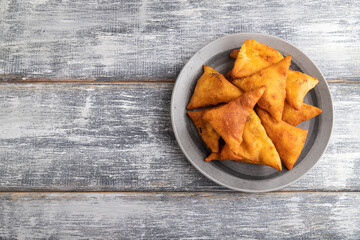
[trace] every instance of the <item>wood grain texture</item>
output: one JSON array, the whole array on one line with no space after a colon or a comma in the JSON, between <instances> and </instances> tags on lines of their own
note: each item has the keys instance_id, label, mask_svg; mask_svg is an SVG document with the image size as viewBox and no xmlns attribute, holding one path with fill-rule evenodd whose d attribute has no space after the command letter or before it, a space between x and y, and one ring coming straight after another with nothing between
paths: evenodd
<instances>
[{"instance_id":1,"label":"wood grain texture","mask_svg":"<svg viewBox=\"0 0 360 240\"><path fill-rule=\"evenodd\" d=\"M170 117L170 100L173 83L148 83L146 84L111 84L105 85L83 84L0 84L0 191L206 191L227 190L206 179L188 163L178 146L173 134ZM318 190L322 191L343 190L360 191L360 163L359 100L360 84L330 84L331 93L333 97L335 121L333 133L328 149L315 168L300 180L284 190Z\"/></svg>"},{"instance_id":2,"label":"wood grain texture","mask_svg":"<svg viewBox=\"0 0 360 240\"><path fill-rule=\"evenodd\" d=\"M2 0L0 4L0 76L9 74L21 77L70 78L93 78L100 79L104 77L122 79L172 79L176 77L187 60L204 45L222 36L242 32L262 32L280 37L290 42L302 50L320 67L327 79L359 80L360 52L359 38L360 34L360 6L357 1L323 1L319 0L305 1L245 1L199 1L177 0L162 1L152 0L97 1L89 0L69 0L61 1L43 0L39 1L29 0L22 1Z\"/></svg>"},{"instance_id":3,"label":"wood grain texture","mask_svg":"<svg viewBox=\"0 0 360 240\"><path fill-rule=\"evenodd\" d=\"M360 193L280 193L262 194L218 193L108 193L104 194L96 193L53 193L49 194L33 193L0 193L0 236L11 238L23 239L30 236L34 238L63 239L75 238L84 239L167 239L171 238L192 239L322 239L357 239L360 235Z\"/></svg>"}]
</instances>

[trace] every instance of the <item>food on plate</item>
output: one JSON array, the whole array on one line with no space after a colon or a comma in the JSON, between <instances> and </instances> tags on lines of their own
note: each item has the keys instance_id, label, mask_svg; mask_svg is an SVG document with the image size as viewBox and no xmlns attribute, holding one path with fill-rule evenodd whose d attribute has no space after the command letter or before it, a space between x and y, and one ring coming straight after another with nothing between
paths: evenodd
<instances>
[{"instance_id":1,"label":"food on plate","mask_svg":"<svg viewBox=\"0 0 360 240\"><path fill-rule=\"evenodd\" d=\"M257 115L254 110L252 110L246 122L244 129L243 136L243 140L240 145L239 154L233 153L227 145L224 146L219 154L214 154L212 153L209 157L205 159L206 161L213 160L233 160L250 163L257 164L267 165L281 171L282 167L280 157L273 143L266 133L264 127L262 126L260 118Z\"/></svg>"},{"instance_id":2,"label":"food on plate","mask_svg":"<svg viewBox=\"0 0 360 240\"><path fill-rule=\"evenodd\" d=\"M204 72L198 80L187 108L191 110L204 107L209 107L195 111L189 111L188 113L202 139L212 152L204 161L226 161L230 160L254 164L266 165L281 171L283 162L287 169L291 170L298 159L304 146L308 132L308 130L295 127L300 123L317 116L323 111L318 108L302 102L308 91L315 87L318 82L316 78L297 71L289 70L291 59L290 55L284 57L276 50L254 40L246 40L240 49L234 49L229 56L236 59L233 68L225 76L208 66L204 65Z\"/></svg>"},{"instance_id":3,"label":"food on plate","mask_svg":"<svg viewBox=\"0 0 360 240\"><path fill-rule=\"evenodd\" d=\"M205 157L205 161L220 160L226 161L228 160L232 160L242 162L247 162L251 161L246 159L240 155L236 155L232 150L231 152L229 145L227 144L225 144L222 148L220 153L211 153L206 159ZM255 164L257 164L256 162Z\"/></svg>"},{"instance_id":4,"label":"food on plate","mask_svg":"<svg viewBox=\"0 0 360 240\"><path fill-rule=\"evenodd\" d=\"M284 109L283 113L282 120L294 126L296 126L303 122L319 115L322 111L321 109L311 105L304 103L303 103L301 109L297 110L292 106L285 101Z\"/></svg>"},{"instance_id":5,"label":"food on plate","mask_svg":"<svg viewBox=\"0 0 360 240\"><path fill-rule=\"evenodd\" d=\"M239 154L251 163L261 164L270 166L281 171L282 169L280 157L273 143L266 133L265 128L262 126L260 118L257 115L254 110L252 110L246 122L243 134L243 141L240 146ZM221 151L220 155L223 153Z\"/></svg>"},{"instance_id":6,"label":"food on plate","mask_svg":"<svg viewBox=\"0 0 360 240\"><path fill-rule=\"evenodd\" d=\"M232 74L231 71L231 69L229 72L225 74L225 78L229 81L231 82L235 79Z\"/></svg>"},{"instance_id":7,"label":"food on plate","mask_svg":"<svg viewBox=\"0 0 360 240\"><path fill-rule=\"evenodd\" d=\"M287 102L297 110L301 109L303 102L304 98L308 91L315 87L319 81L315 78L308 75L307 74L296 71L289 70L288 73L286 81L286 98Z\"/></svg>"},{"instance_id":8,"label":"food on plate","mask_svg":"<svg viewBox=\"0 0 360 240\"><path fill-rule=\"evenodd\" d=\"M209 156L205 158L205 161L208 162L215 160L223 160L219 158L219 153L217 152L212 152ZM232 160L236 161L236 155L235 157L230 160Z\"/></svg>"},{"instance_id":9,"label":"food on plate","mask_svg":"<svg viewBox=\"0 0 360 240\"><path fill-rule=\"evenodd\" d=\"M219 140L220 136L212 127L207 121L203 120L203 114L209 109L204 110L188 112L189 117L191 118L197 130L201 137L208 147L212 152L219 152Z\"/></svg>"},{"instance_id":10,"label":"food on plate","mask_svg":"<svg viewBox=\"0 0 360 240\"><path fill-rule=\"evenodd\" d=\"M245 40L241 48L236 56L236 60L233 68L231 72L233 78L240 78L249 76L257 72L262 69L271 65L283 59L283 56L276 50L266 45L255 40ZM231 54L231 56L235 56L236 52Z\"/></svg>"},{"instance_id":11,"label":"food on plate","mask_svg":"<svg viewBox=\"0 0 360 240\"><path fill-rule=\"evenodd\" d=\"M240 51L240 49L236 49L234 50L230 53L230 57L234 59L236 59L238 55L238 54Z\"/></svg>"},{"instance_id":12,"label":"food on plate","mask_svg":"<svg viewBox=\"0 0 360 240\"><path fill-rule=\"evenodd\" d=\"M207 106L216 105L220 103L226 103L240 96L242 93L238 88L225 79L225 77L212 68L208 66L204 65L204 72L197 82L194 92L189 103L187 107L189 110Z\"/></svg>"},{"instance_id":13,"label":"food on plate","mask_svg":"<svg viewBox=\"0 0 360 240\"><path fill-rule=\"evenodd\" d=\"M261 120L261 122L265 129L267 134L273 142L283 162L290 171L299 157L305 143L306 138L308 131L304 129L298 128L283 121L278 122L273 119L267 112L257 107L256 111Z\"/></svg>"},{"instance_id":14,"label":"food on plate","mask_svg":"<svg viewBox=\"0 0 360 240\"><path fill-rule=\"evenodd\" d=\"M220 107L214 109L210 109L204 113L203 118L206 121L210 123L210 124L215 130L224 140L229 146L231 150L235 153L239 153L241 149L240 150L240 145L243 139L243 133L246 121L253 108L257 102L264 92L265 87L261 87L252 91L244 93L238 98Z\"/></svg>"},{"instance_id":15,"label":"food on plate","mask_svg":"<svg viewBox=\"0 0 360 240\"><path fill-rule=\"evenodd\" d=\"M263 95L258 102L258 106L270 113L272 117L278 121L282 120L282 113L284 105L286 94L286 79L288 70L291 63L291 56L286 56L283 60L263 69L256 73L248 77L240 79L235 79L232 83L244 91L250 91L258 87L262 86L266 87L265 91Z\"/></svg>"}]
</instances>

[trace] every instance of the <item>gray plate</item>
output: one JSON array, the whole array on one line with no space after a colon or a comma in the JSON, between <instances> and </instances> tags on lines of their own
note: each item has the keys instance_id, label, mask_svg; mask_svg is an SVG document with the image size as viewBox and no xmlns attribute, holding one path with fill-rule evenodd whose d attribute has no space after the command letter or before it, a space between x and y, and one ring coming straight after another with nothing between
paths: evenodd
<instances>
[{"instance_id":1,"label":"gray plate","mask_svg":"<svg viewBox=\"0 0 360 240\"><path fill-rule=\"evenodd\" d=\"M190 163L204 175L215 182L231 189L246 192L261 192L272 191L283 187L297 180L313 167L326 149L331 134L333 122L333 110L331 97L328 86L321 72L311 60L301 51L289 43L276 37L257 33L239 33L218 39L210 43L197 52L188 62L181 71L177 79L173 90L171 102L171 119L174 132L179 145ZM304 101L309 104L322 108L323 112L317 117L302 123L298 127L309 130L305 145L297 162L290 172L284 166L281 172L267 166L250 164L232 161L220 161L204 162L204 158L211 153L203 142L191 120L186 113L186 107L192 95L197 80L203 72L202 67L205 64L214 68L219 72L225 74L232 68L234 60L229 57L231 50L240 48L246 39L254 39L280 51L284 55L292 55L292 62L291 69L298 70L315 77L319 80L319 84L307 94Z\"/></svg>"}]
</instances>

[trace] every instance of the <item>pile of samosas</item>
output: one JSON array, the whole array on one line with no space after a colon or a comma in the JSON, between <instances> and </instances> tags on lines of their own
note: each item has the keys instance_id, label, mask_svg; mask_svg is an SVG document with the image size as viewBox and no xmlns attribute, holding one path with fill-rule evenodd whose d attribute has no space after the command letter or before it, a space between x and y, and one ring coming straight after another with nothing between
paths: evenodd
<instances>
[{"instance_id":1,"label":"pile of samosas","mask_svg":"<svg viewBox=\"0 0 360 240\"><path fill-rule=\"evenodd\" d=\"M209 66L204 65L204 72L198 80L192 96L187 108L189 110L211 106L215 107L188 112L201 137L212 152L204 161L221 160L231 160L255 164L261 164L270 166L281 171L282 167L281 160L288 170L292 169L304 146L308 131L297 127L298 124L320 114L322 110L316 107L303 103L305 95L318 83L317 79L301 72L289 70L291 63L291 55L284 57L276 50L266 45L253 40L246 40L240 50L235 50L230 54L231 58L236 58L233 69L224 76Z\"/></svg>"}]
</instances>

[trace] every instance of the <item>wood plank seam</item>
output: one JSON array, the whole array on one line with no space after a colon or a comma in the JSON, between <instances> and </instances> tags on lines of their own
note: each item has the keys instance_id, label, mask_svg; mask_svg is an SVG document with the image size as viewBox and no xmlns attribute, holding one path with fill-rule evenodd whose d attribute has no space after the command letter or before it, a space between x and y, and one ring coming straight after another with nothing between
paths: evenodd
<instances>
[{"instance_id":1,"label":"wood plank seam","mask_svg":"<svg viewBox=\"0 0 360 240\"><path fill-rule=\"evenodd\" d=\"M0 84L19 83L32 83L30 84L37 83L70 83L70 84L74 83L78 83L89 84L87 83L96 84L136 84L157 83L174 83L177 81L174 79L161 79L139 80L113 80L109 81L99 80L70 80L72 79L67 80L63 80L39 79L30 79L26 80L8 80L0 81ZM359 84L360 82L360 81L354 80L327 80L328 85L329 84L338 83L342 83Z\"/></svg>"},{"instance_id":2,"label":"wood plank seam","mask_svg":"<svg viewBox=\"0 0 360 240\"><path fill-rule=\"evenodd\" d=\"M138 80L121 80L107 81L87 80L58 80L38 79L33 79L31 80L12 80L0 81L0 84L7 83L5 84L14 83L64 83L81 83L88 84L86 83L97 84L133 84L152 83L175 83L175 80L169 79L157 79L140 81Z\"/></svg>"},{"instance_id":3,"label":"wood plank seam","mask_svg":"<svg viewBox=\"0 0 360 240\"><path fill-rule=\"evenodd\" d=\"M226 194L231 193L236 193L251 194L247 193L238 191L227 190L229 191L220 190L222 191L217 190L195 191L183 191L185 190L177 191L172 190L170 191L163 191L165 190L158 191L154 190L148 191L113 191L109 190L99 191L69 191L63 190L65 191L56 190L52 191L47 190L45 191L35 190L23 191L25 190L19 191L10 191L8 190L4 191L0 190L0 194L24 193L66 193L70 194L74 193L74 194L78 193L82 194L93 193L103 194L104 193L118 193L137 194L141 194L141 193L145 194L152 193L160 194L183 193L193 194L210 193L222 193ZM360 193L360 190L352 190L347 190L282 190L272 191L267 193ZM254 193L257 194L268 194L266 193Z\"/></svg>"}]
</instances>

